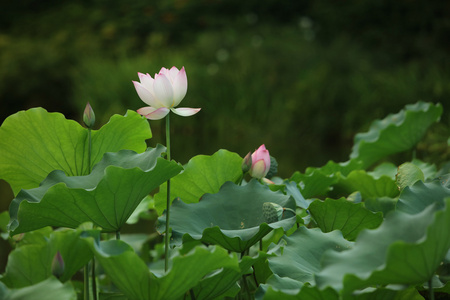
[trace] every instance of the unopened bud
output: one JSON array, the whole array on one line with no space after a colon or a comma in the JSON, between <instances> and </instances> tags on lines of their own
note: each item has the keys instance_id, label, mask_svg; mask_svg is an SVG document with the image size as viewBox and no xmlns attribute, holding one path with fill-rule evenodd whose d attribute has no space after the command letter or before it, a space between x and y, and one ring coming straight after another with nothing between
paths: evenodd
<instances>
[{"instance_id":1,"label":"unopened bud","mask_svg":"<svg viewBox=\"0 0 450 300\"><path fill-rule=\"evenodd\" d=\"M250 170L252 165L252 154L250 151L244 158L241 167L244 174Z\"/></svg>"},{"instance_id":2,"label":"unopened bud","mask_svg":"<svg viewBox=\"0 0 450 300\"><path fill-rule=\"evenodd\" d=\"M269 151L266 149L264 144L252 153L252 165L249 171L250 176L255 177L253 178L261 179L265 177L268 173L270 166L270 158Z\"/></svg>"},{"instance_id":3,"label":"unopened bud","mask_svg":"<svg viewBox=\"0 0 450 300\"><path fill-rule=\"evenodd\" d=\"M83 121L88 128L93 128L93 127L95 123L95 114L92 108L88 102L85 108L83 116Z\"/></svg>"},{"instance_id":4,"label":"unopened bud","mask_svg":"<svg viewBox=\"0 0 450 300\"><path fill-rule=\"evenodd\" d=\"M55 277L59 278L63 275L64 271L64 261L62 257L60 252L58 251L55 255L52 262L52 273Z\"/></svg>"}]
</instances>

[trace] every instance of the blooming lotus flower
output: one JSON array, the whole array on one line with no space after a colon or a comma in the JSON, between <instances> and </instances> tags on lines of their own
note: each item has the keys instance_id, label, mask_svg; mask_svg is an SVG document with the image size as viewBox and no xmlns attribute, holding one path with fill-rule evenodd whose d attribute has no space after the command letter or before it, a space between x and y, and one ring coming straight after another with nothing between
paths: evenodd
<instances>
[{"instance_id":1,"label":"blooming lotus flower","mask_svg":"<svg viewBox=\"0 0 450 300\"><path fill-rule=\"evenodd\" d=\"M169 70L163 67L153 78L148 74L138 73L140 81L141 82L133 81L136 90L141 100L150 106L138 109L137 112L142 115L151 120L158 120L163 118L171 111L180 116L190 116L196 114L201 108L175 108L178 106L185 96L187 91L187 78L184 66L180 71L174 66Z\"/></svg>"},{"instance_id":2,"label":"blooming lotus flower","mask_svg":"<svg viewBox=\"0 0 450 300\"><path fill-rule=\"evenodd\" d=\"M269 171L270 167L270 158L269 151L266 149L264 144L263 143L251 156L252 165L249 171L249 174L253 177L259 179L261 179L265 177Z\"/></svg>"}]
</instances>

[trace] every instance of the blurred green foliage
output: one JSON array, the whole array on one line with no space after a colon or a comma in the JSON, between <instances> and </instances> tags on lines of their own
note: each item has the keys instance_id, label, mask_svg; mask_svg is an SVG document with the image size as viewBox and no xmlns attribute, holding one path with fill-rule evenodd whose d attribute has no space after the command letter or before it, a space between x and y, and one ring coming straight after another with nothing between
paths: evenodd
<instances>
[{"instance_id":1,"label":"blurred green foliage","mask_svg":"<svg viewBox=\"0 0 450 300\"><path fill-rule=\"evenodd\" d=\"M355 132L367 129L372 120L398 111L406 104L421 101L442 102L447 112L450 93L450 77L448 56L450 23L446 17L450 11L450 3L443 1L336 1L262 1L213 0L127 1L110 0L46 1L27 0L4 2L0 17L0 97L2 105L1 119L19 110L37 106L64 113L67 117L80 120L87 100L91 103L101 124L106 122L113 113L123 114L128 109L136 109L144 105L137 96L131 81L138 80L136 72L155 73L162 67L186 66L190 88L182 106L201 107L203 112L191 118L174 117L174 157L183 163L196 154L212 154L219 148L225 148L243 155L264 143L280 163L280 175L288 177L293 171L324 164L329 158L339 161L347 159ZM449 113L444 113L443 124L429 140L438 146L421 145L420 151L441 151L433 156L439 163L448 159L448 151L441 153L449 135ZM150 122L154 132L152 143L163 142L163 127L161 121Z\"/></svg>"}]
</instances>

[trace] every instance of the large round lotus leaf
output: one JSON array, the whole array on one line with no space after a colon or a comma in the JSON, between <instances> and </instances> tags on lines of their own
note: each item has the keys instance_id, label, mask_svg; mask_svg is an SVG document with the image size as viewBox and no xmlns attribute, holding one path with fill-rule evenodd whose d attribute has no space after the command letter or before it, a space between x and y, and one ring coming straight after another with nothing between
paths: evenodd
<instances>
[{"instance_id":1,"label":"large round lotus leaf","mask_svg":"<svg viewBox=\"0 0 450 300\"><path fill-rule=\"evenodd\" d=\"M338 182L340 176L347 176L351 171L361 169L361 163L356 160L351 160L341 163L337 163L330 161L324 166L320 168L314 168L310 167L306 169L305 173L295 172L290 179L290 181L295 181L300 187L301 193L307 200L316 197L322 197L328 194L332 190L334 185Z\"/></svg>"},{"instance_id":2,"label":"large round lotus leaf","mask_svg":"<svg viewBox=\"0 0 450 300\"><path fill-rule=\"evenodd\" d=\"M312 286L309 284L304 284L288 277L281 277L275 274L270 277L266 284L261 284L257 291L256 298L258 300L277 300L281 299L286 300L338 300L339 296L337 292L330 288L323 290L319 290L316 286Z\"/></svg>"},{"instance_id":3,"label":"large round lotus leaf","mask_svg":"<svg viewBox=\"0 0 450 300\"><path fill-rule=\"evenodd\" d=\"M314 284L314 276L320 269L320 264L322 256L326 250L342 251L350 249L354 243L348 241L343 238L342 233L337 230L329 233L324 233L317 228L311 229L302 226L294 233L288 237L285 236L280 243L286 243L285 247L282 244L283 250L282 255L271 257L268 258L269 266L273 273L281 277L288 277L304 284L307 283Z\"/></svg>"},{"instance_id":4,"label":"large round lotus leaf","mask_svg":"<svg viewBox=\"0 0 450 300\"><path fill-rule=\"evenodd\" d=\"M144 197L161 184L181 171L182 167L175 162L166 160L161 157L166 148L158 144L156 148L148 150L141 154L128 150L122 150L116 153L107 153L101 162L97 164L89 175L67 177L63 172L58 170L51 173L38 189L22 190L12 202L10 206L11 219L9 227L13 235L47 226L53 226L75 228L85 222L92 222L106 232L118 231L130 216Z\"/></svg>"},{"instance_id":5,"label":"large round lotus leaf","mask_svg":"<svg viewBox=\"0 0 450 300\"><path fill-rule=\"evenodd\" d=\"M421 212L428 206L434 203L436 203L439 207L443 207L445 198L450 196L450 189L442 185L439 179L431 182L427 183L420 181L411 186L405 187L399 197L397 204L397 210L410 214L416 214Z\"/></svg>"},{"instance_id":6,"label":"large round lotus leaf","mask_svg":"<svg viewBox=\"0 0 450 300\"><path fill-rule=\"evenodd\" d=\"M408 162L407 162L405 163L404 163L398 167L398 172L396 176L396 181L397 185L399 188L399 190L403 190L405 187L413 185L415 182L420 181L424 181L425 179L424 173L422 171L419 167L412 163Z\"/></svg>"},{"instance_id":7,"label":"large round lotus leaf","mask_svg":"<svg viewBox=\"0 0 450 300\"><path fill-rule=\"evenodd\" d=\"M179 196L185 203L197 203L205 193L217 193L222 185L228 181L236 182L242 175L242 168L241 170L242 159L238 154L222 149L210 156L200 155L193 157L184 167L183 171L172 179L170 183L171 187L171 201ZM158 215L161 215L167 204L167 187L164 183L155 197L155 205Z\"/></svg>"},{"instance_id":8,"label":"large round lotus leaf","mask_svg":"<svg viewBox=\"0 0 450 300\"><path fill-rule=\"evenodd\" d=\"M3 123L0 129L0 177L8 182L16 195L20 189L29 189L37 187L53 170L60 170L69 176L88 175L90 168L100 161L106 152L114 152L124 149L142 152L147 148L145 140L152 137L148 122L136 112L128 111L125 116L115 115L111 117L110 121L99 129L92 131L92 149L91 166L88 165L88 130L75 121L66 119L61 113L48 113L44 108L33 108L26 111L21 111L8 117Z\"/></svg>"},{"instance_id":9,"label":"large round lotus leaf","mask_svg":"<svg viewBox=\"0 0 450 300\"><path fill-rule=\"evenodd\" d=\"M352 193L356 191L360 192L363 199L382 197L396 197L399 193L396 185L394 180L387 176L382 176L378 178L373 177L363 170L356 170L351 172L346 176L338 175L339 180L334 189L335 189L334 193L347 195Z\"/></svg>"},{"instance_id":10,"label":"large round lotus leaf","mask_svg":"<svg viewBox=\"0 0 450 300\"><path fill-rule=\"evenodd\" d=\"M353 248L347 251L339 252L326 252L322 258L322 269L315 277L317 285L322 289L329 287L341 292L344 298L355 291L371 286L394 284L415 285L428 281L433 275L444 258L450 247L450 231L446 229L450 228L450 198L445 198L445 206L440 208L435 204L428 206L420 213L413 215L398 211L388 214L380 227L374 230L367 230L360 233Z\"/></svg>"},{"instance_id":11,"label":"large round lotus leaf","mask_svg":"<svg viewBox=\"0 0 450 300\"><path fill-rule=\"evenodd\" d=\"M206 194L199 203L187 204L178 199L173 202L171 210L171 221L170 226L175 240L182 236L185 241L191 239L199 240L208 244L218 244L231 251L242 252L254 244L275 228L289 229L295 224L296 218L294 211L296 207L294 199L279 192L273 192L267 187L255 180L251 180L246 186L238 186L231 182L225 183L217 194ZM264 203L272 203L288 209L283 211L281 220L273 222L268 221L263 209ZM160 224L159 231L165 231L165 215L159 218Z\"/></svg>"},{"instance_id":12,"label":"large round lotus leaf","mask_svg":"<svg viewBox=\"0 0 450 300\"><path fill-rule=\"evenodd\" d=\"M146 264L135 252L131 246L120 240L112 240L99 242L90 236L85 239L94 253L96 259L105 271L117 288L127 296L127 299L134 300L183 299L183 295L198 284L204 278L217 270L227 269L232 269L236 272L240 272L237 256L229 254L225 249L214 246L212 247L198 246L186 253L181 253L181 251L174 251L171 255L170 265L168 271L157 276L153 271L152 265L150 269ZM237 280L232 276L217 284L227 287Z\"/></svg>"},{"instance_id":13,"label":"large round lotus leaf","mask_svg":"<svg viewBox=\"0 0 450 300\"><path fill-rule=\"evenodd\" d=\"M332 189L332 185L337 182L337 177L329 175L323 173L319 170L315 170L308 174L303 174L297 171L291 176L290 180L297 182L301 188L301 194L307 199L311 199L309 198L324 196Z\"/></svg>"},{"instance_id":14,"label":"large round lotus leaf","mask_svg":"<svg viewBox=\"0 0 450 300\"><path fill-rule=\"evenodd\" d=\"M258 265L260 264L264 264L269 256L264 252L259 252L257 256L252 257L248 256L244 256L239 262L239 269L227 267L221 269L220 272L215 272L205 277L192 289L192 294L196 297L194 298L199 300L216 299L223 299L226 297L230 297L234 299L240 289L237 283L242 276L254 270L254 275L258 283L259 282L266 282L261 280L260 279ZM268 270L271 275L270 269Z\"/></svg>"},{"instance_id":15,"label":"large round lotus leaf","mask_svg":"<svg viewBox=\"0 0 450 300\"><path fill-rule=\"evenodd\" d=\"M63 285L59 280L54 277L51 277L46 280L33 285L32 285L18 289L8 289L4 284L0 282L0 299L7 300L14 300L37 299L47 299L70 300L77 300L77 295L72 284L73 283L68 282Z\"/></svg>"},{"instance_id":16,"label":"large round lotus leaf","mask_svg":"<svg viewBox=\"0 0 450 300\"><path fill-rule=\"evenodd\" d=\"M345 239L353 241L356 238L360 231L367 228L369 229L373 229L379 226L383 219L381 213L374 213L365 208L362 203L353 203L343 198L341 198L336 200L328 198L325 201L315 200L309 207L310 214L314 219L320 229L324 232L330 232L334 230L340 230Z\"/></svg>"},{"instance_id":17,"label":"large round lotus leaf","mask_svg":"<svg viewBox=\"0 0 450 300\"><path fill-rule=\"evenodd\" d=\"M380 159L389 155L405 151L411 149L423 136L430 125L439 120L443 110L442 105L430 103L419 102L412 105L408 105L398 113L390 115L382 120L377 120L373 122L368 132L357 134L354 139L354 144L350 158L360 160L363 164L364 169L368 167Z\"/></svg>"},{"instance_id":18,"label":"large round lotus leaf","mask_svg":"<svg viewBox=\"0 0 450 300\"><path fill-rule=\"evenodd\" d=\"M1 280L10 288L20 288L36 284L48 278L52 275L52 262L57 252L60 253L64 262L64 269L59 279L63 282L68 280L87 263L92 259L93 254L84 241L80 239L80 235L86 232L93 233L99 230L81 228L75 230L69 229L58 231L50 231L49 237L45 235L44 230L38 230L31 232L25 234L18 247L9 254L8 261L5 272Z\"/></svg>"}]
</instances>

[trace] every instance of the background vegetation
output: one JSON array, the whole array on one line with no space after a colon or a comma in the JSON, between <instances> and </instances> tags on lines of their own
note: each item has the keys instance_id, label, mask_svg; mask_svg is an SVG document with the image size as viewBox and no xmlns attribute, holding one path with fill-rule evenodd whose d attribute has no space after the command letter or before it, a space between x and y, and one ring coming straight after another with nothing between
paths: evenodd
<instances>
[{"instance_id":1,"label":"background vegetation","mask_svg":"<svg viewBox=\"0 0 450 300\"><path fill-rule=\"evenodd\" d=\"M406 104L420 101L442 102L444 109L443 121L429 132L424 143L418 145L417 156L426 156L438 164L449 159L447 140L450 134L450 64L449 60L450 42L450 3L445 1L386 1L283 1L269 0L265 1L209 0L128 1L110 0L44 1L26 0L4 2L0 11L0 121L19 110L40 106L50 111L58 111L80 122L84 105L89 101L96 112L99 128L113 114L124 114L127 109L135 110L144 105L138 97L131 82L138 79L136 72L155 73L163 66L186 66L190 88L182 105L203 108L200 114L190 118L173 117L173 157L183 164L196 154L211 154L221 147L244 155L264 143L280 164L279 175L285 177L308 166L322 166L330 159L337 161L347 160L355 133L367 130L371 121L399 111ZM6 210L13 196L5 183L1 184L0 211ZM162 141L163 131L162 122L151 122L154 137L149 143L153 146Z\"/></svg>"}]
</instances>

